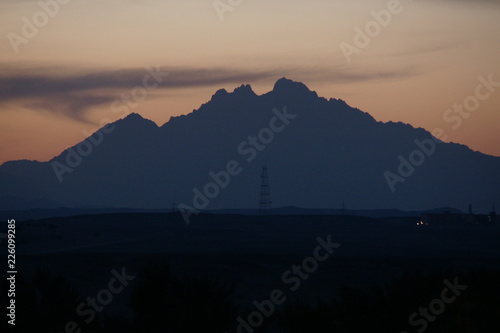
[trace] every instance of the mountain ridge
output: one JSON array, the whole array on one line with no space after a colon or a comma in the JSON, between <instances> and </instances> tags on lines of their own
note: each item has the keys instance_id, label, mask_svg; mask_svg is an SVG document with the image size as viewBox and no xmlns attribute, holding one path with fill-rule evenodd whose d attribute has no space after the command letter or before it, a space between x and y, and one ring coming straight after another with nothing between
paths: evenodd
<instances>
[{"instance_id":1,"label":"mountain ridge","mask_svg":"<svg viewBox=\"0 0 500 333\"><path fill-rule=\"evenodd\" d=\"M123 207L157 209L170 207L173 200L193 207L196 189L203 192L203 187L213 181L209 174L223 171L228 161L236 161L242 170L215 198L211 199L206 209L234 209L256 208L259 198L260 174L263 165L269 166L273 198L277 206L294 206L323 209L338 207L343 200L356 209L382 209L423 210L435 207L454 207L464 210L470 202L476 207L488 205L498 197L500 158L473 151L466 146L452 143L440 143L427 130L402 123L376 121L370 114L349 106L344 100L320 97L302 83L282 78L275 83L272 91L257 96L248 84L239 85L231 93L224 89L217 90L210 100L189 114L172 118L161 126L135 113L105 126L88 138L47 162L9 161L0 166L0 196L12 195L27 200L58 202L65 206ZM425 159L421 165L414 166L410 175L403 177L398 172L402 158L407 160L418 155ZM435 146L432 154L424 154L416 142ZM391 189L388 172L401 179Z\"/></svg>"}]
</instances>

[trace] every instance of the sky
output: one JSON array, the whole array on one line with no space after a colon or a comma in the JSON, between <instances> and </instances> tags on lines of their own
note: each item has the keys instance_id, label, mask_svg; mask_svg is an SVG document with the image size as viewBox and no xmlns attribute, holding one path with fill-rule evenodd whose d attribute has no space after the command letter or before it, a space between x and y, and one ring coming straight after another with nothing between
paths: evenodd
<instances>
[{"instance_id":1,"label":"sky","mask_svg":"<svg viewBox=\"0 0 500 333\"><path fill-rule=\"evenodd\" d=\"M104 123L117 120L129 112L135 112L161 125L174 116L189 113L207 101L220 87L231 91L242 84L250 84L256 93L261 94L271 90L276 80L283 77L302 82L325 98L338 98L370 114L378 121L403 122L432 131L438 127L444 134L443 140L461 143L486 154L500 156L500 0L372 0L368 1L336 0L183 0L1 0L0 5L0 162L22 159L46 161L84 139Z\"/></svg>"}]
</instances>

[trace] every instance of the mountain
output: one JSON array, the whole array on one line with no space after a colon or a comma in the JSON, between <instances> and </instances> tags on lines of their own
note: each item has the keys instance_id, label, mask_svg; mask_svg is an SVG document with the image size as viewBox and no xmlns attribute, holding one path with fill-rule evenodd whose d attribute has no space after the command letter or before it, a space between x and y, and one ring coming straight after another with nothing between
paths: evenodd
<instances>
[{"instance_id":1,"label":"mountain","mask_svg":"<svg viewBox=\"0 0 500 333\"><path fill-rule=\"evenodd\" d=\"M470 202L476 210L487 211L500 194L500 157L489 156L455 143L442 143L425 130L407 124L378 122L367 113L351 107L341 100L321 98L303 84L283 78L277 81L272 91L257 96L249 85L242 85L231 92L221 89L214 94L210 101L188 115L173 117L161 127L137 114L132 114L102 128L90 137L47 162L27 161L9 161L0 166L0 202L13 202L7 198L21 199L23 209L29 202L35 202L38 209L45 202L51 206L106 208L124 207L149 209L170 208L173 201L198 210L258 208L262 167L267 165L273 207L290 206L319 209L340 208L344 201L348 209L387 209L420 210L442 207L454 207L465 210Z\"/></svg>"}]
</instances>

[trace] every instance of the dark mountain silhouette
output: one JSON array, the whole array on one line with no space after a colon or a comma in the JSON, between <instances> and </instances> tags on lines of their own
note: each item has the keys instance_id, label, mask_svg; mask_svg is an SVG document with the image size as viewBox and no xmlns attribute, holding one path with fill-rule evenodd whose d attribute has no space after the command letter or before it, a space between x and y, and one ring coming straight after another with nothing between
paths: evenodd
<instances>
[{"instance_id":1,"label":"dark mountain silhouette","mask_svg":"<svg viewBox=\"0 0 500 333\"><path fill-rule=\"evenodd\" d=\"M49 162L25 161L10 161L0 166L0 196L7 203L18 197L24 209L28 202L36 202L36 208L42 208L44 202L52 206L107 208L125 207L154 209L171 207L173 200L195 208L193 187L204 192L204 186L214 180L208 175L225 169L229 160L237 161L241 169L214 198L207 198L208 203L204 209L243 208L258 208L260 176L263 165L268 165L273 207L290 206L321 209L340 208L344 201L349 209L387 209L420 210L438 207L453 207L465 210L470 202L477 211L486 211L499 196L500 182L500 157L489 156L455 143L435 143L427 131L407 124L378 122L367 113L351 107L341 100L320 98L303 84L283 78L277 81L273 90L260 96L255 94L249 85L242 85L231 93L223 89L216 92L210 101L188 115L172 118L161 127L137 114L132 114L103 128L82 143L67 150ZM400 167L403 174L398 175L399 156L408 161L412 153L413 161L418 162L413 171ZM394 182L392 191L385 176L387 170L405 182ZM259 138L259 147L253 149L250 136Z\"/></svg>"}]
</instances>

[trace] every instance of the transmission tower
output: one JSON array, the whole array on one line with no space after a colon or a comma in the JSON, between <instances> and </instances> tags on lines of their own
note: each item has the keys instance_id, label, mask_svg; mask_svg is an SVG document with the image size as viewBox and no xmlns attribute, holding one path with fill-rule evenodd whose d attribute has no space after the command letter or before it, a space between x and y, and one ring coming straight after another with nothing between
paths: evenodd
<instances>
[{"instance_id":1,"label":"transmission tower","mask_svg":"<svg viewBox=\"0 0 500 333\"><path fill-rule=\"evenodd\" d=\"M261 178L260 201L260 212L262 213L271 208L271 203L272 203L270 195L269 179L268 177L267 166L264 166L262 171Z\"/></svg>"}]
</instances>

